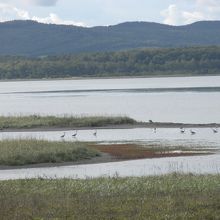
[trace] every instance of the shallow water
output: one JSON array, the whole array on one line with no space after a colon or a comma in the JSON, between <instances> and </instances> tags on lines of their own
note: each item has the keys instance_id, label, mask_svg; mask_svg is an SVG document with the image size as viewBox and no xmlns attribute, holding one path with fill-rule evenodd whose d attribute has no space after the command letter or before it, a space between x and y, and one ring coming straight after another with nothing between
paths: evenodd
<instances>
[{"instance_id":1,"label":"shallow water","mask_svg":"<svg viewBox=\"0 0 220 220\"><path fill-rule=\"evenodd\" d=\"M192 130L196 132L196 135L190 135L190 129L186 129L186 131L183 135L178 128L157 128L156 133L154 133L153 129L147 128L137 128L133 129L101 129L97 130L97 134L95 137L93 134L96 130L78 130L76 138L71 137L75 132L75 130L71 131L64 131L36 132L0 132L0 140L5 139L25 139L27 138L40 139L52 141L75 141L98 142L102 142L106 143L113 142L117 142L121 143L124 142L145 143L158 145L183 146L194 147L199 146L218 148L220 149L220 133L213 133L212 128L192 128ZM64 132L65 132L65 137L61 138Z\"/></svg>"},{"instance_id":2,"label":"shallow water","mask_svg":"<svg viewBox=\"0 0 220 220\"><path fill-rule=\"evenodd\" d=\"M122 177L131 176L140 176L159 175L166 174L174 172L184 173L205 174L220 174L220 155L213 155L209 156L202 156L186 157L170 158L150 159L134 160L132 161L116 162L97 164L83 165L67 166L63 167L43 168L20 169L18 170L0 170L0 180L16 179L35 178L67 178L80 179L101 177L118 176Z\"/></svg>"},{"instance_id":3,"label":"shallow water","mask_svg":"<svg viewBox=\"0 0 220 220\"><path fill-rule=\"evenodd\" d=\"M0 103L2 103L0 109L0 115L21 114L46 114L61 115L65 114L78 115L126 115L138 120L147 121L150 119L155 121L168 122L203 123L220 122L219 112L220 108L220 76L214 76L212 77L179 77L157 78L119 79L102 79L80 80L33 81L7 82L0 82Z\"/></svg>"},{"instance_id":4,"label":"shallow water","mask_svg":"<svg viewBox=\"0 0 220 220\"><path fill-rule=\"evenodd\" d=\"M29 114L61 115L65 114L78 115L126 115L138 120L147 121L150 119L154 121L169 122L202 123L220 123L220 76L215 76L211 77L186 77L164 78L112 79L72 80L0 82L0 115ZM158 129L155 134L152 129L140 128L136 129L99 129L96 136L93 135L94 130L82 130L78 131L77 137L73 139L72 134L76 131L66 131L66 135L64 139L59 138L64 132L18 132L14 133L0 132L0 139L27 138L33 138L49 140L70 141L84 141L106 143L112 142L117 143L127 142L169 147L170 146L182 146L192 148L203 148L218 151L215 155L153 159L149 159L100 164L70 166L64 167L23 169L15 170L0 170L0 180L7 179L30 178L38 177L59 178L67 177L74 178L79 178L109 176L117 175L122 176L131 176L158 175L173 172L189 172L201 174L212 173L220 173L220 133L214 134L210 128L192 129L197 132L196 135L191 135L188 128L185 134L181 134L179 129Z\"/></svg>"},{"instance_id":5,"label":"shallow water","mask_svg":"<svg viewBox=\"0 0 220 220\"><path fill-rule=\"evenodd\" d=\"M82 178L120 175L121 177L128 176L135 176L158 175L174 172L192 173L199 174L213 174L220 173L220 133L214 134L210 128L196 128L192 130L197 131L196 135L191 135L188 128L185 134L181 134L179 129L175 128L159 128L155 134L152 129L140 128L135 129L101 129L97 131L97 136L93 135L94 130L82 130L78 131L77 138L73 138L72 135L75 131L66 131L65 139L59 138L64 132L26 132L4 133L0 133L0 139L36 138L38 139L62 141L94 141L102 143L137 143L145 145L164 146L166 149L173 146L178 147L187 147L190 149L204 149L209 151L213 151L217 154L212 155L180 157L170 158L148 159L98 164L69 166L49 168L37 168L13 170L0 170L0 180L7 179L34 178L38 177L59 178Z\"/></svg>"}]
</instances>

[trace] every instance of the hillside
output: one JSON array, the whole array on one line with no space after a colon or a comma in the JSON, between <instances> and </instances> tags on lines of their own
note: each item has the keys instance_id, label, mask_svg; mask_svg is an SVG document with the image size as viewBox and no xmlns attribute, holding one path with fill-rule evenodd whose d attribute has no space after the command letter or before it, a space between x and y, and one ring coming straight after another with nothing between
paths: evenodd
<instances>
[{"instance_id":1,"label":"hillside","mask_svg":"<svg viewBox=\"0 0 220 220\"><path fill-rule=\"evenodd\" d=\"M1 44L0 51L0 55L11 55L34 56L52 55L88 52L115 51L131 49L155 47L173 47L196 46L220 45L220 21L203 21L184 26L172 26L155 23L143 22L129 22L107 27L103 26L90 28L71 26L61 25L43 24L32 21L12 21L8 22L0 23L0 40Z\"/></svg>"},{"instance_id":2,"label":"hillside","mask_svg":"<svg viewBox=\"0 0 220 220\"><path fill-rule=\"evenodd\" d=\"M119 76L153 76L162 75L160 76L175 75L183 76L186 75L203 75L220 74L220 47L192 47L188 48L178 48L148 49L143 49L119 52L109 52L87 53L76 55L51 56L38 58L11 56L0 56L0 79L49 78L76 77L82 77L86 76L93 77L102 76L100 77Z\"/></svg>"}]
</instances>

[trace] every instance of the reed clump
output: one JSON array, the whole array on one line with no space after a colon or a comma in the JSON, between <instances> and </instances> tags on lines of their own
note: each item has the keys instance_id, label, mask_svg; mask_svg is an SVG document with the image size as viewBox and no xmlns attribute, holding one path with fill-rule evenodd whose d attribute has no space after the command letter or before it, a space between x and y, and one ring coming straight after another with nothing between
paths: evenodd
<instances>
[{"instance_id":1,"label":"reed clump","mask_svg":"<svg viewBox=\"0 0 220 220\"><path fill-rule=\"evenodd\" d=\"M4 140L0 141L0 165L16 166L21 165L25 165L45 163L56 163L69 162L73 162L85 159L89 159L100 155L100 153L96 150L89 148L86 143L72 142L63 142L55 141L53 142L41 140L31 139L29 140Z\"/></svg>"}]
</instances>

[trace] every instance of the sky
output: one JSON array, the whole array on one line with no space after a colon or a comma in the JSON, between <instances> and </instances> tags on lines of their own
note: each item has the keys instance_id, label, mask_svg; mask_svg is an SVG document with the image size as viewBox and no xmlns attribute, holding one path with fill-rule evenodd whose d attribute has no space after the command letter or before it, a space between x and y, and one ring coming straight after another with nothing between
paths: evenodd
<instances>
[{"instance_id":1,"label":"sky","mask_svg":"<svg viewBox=\"0 0 220 220\"><path fill-rule=\"evenodd\" d=\"M62 24L84 26L88 27L104 25L112 25L128 21L145 21L162 23L172 25L183 25L202 20L220 20L220 0L0 0L0 22L11 20L33 20L44 23Z\"/></svg>"}]
</instances>

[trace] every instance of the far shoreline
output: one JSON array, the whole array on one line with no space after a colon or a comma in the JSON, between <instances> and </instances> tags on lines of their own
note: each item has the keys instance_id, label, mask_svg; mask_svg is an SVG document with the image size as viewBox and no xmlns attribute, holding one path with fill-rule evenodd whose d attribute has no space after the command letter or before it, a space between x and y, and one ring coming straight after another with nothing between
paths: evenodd
<instances>
[{"instance_id":1,"label":"far shoreline","mask_svg":"<svg viewBox=\"0 0 220 220\"><path fill-rule=\"evenodd\" d=\"M0 132L5 132L3 133L10 132L45 132L62 131L81 130L86 130L115 129L128 129L147 128L207 128L220 127L220 123L197 124L183 123L162 122L155 122L151 123L147 122L143 122L141 123L132 124L112 125L98 126L94 126L70 127L55 127L57 126L51 127L43 127L23 128L8 128L0 129Z\"/></svg>"},{"instance_id":2,"label":"far shoreline","mask_svg":"<svg viewBox=\"0 0 220 220\"><path fill-rule=\"evenodd\" d=\"M95 76L91 77L91 76L72 77L54 78L42 78L24 79L26 78L18 79L1 79L0 82L21 82L38 81L60 81L64 80L68 81L75 80L96 80L107 79L105 80L112 79L140 79L144 78L142 79L160 78L172 78L185 77L183 78L190 77L209 77L220 76L220 74L206 74L208 75L200 74L190 74L190 73L188 74L178 75L178 74L156 75L152 75L144 76L146 75L134 76L121 76L115 77L117 76Z\"/></svg>"}]
</instances>

